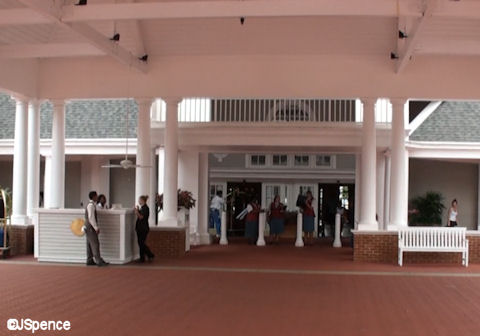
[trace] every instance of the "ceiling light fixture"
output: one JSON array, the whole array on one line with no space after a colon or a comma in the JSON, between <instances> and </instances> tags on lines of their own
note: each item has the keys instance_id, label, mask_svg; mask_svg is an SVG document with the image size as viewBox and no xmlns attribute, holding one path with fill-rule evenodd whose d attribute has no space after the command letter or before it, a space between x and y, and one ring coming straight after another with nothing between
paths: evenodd
<instances>
[{"instance_id":1,"label":"ceiling light fixture","mask_svg":"<svg viewBox=\"0 0 480 336\"><path fill-rule=\"evenodd\" d=\"M139 61L140 60L144 62L147 62L148 60L148 54L146 54L141 57L139 57Z\"/></svg>"},{"instance_id":2,"label":"ceiling light fixture","mask_svg":"<svg viewBox=\"0 0 480 336\"><path fill-rule=\"evenodd\" d=\"M396 53L392 52L390 54L390 59L393 59L391 60L395 59L399 59L399 57Z\"/></svg>"},{"instance_id":3,"label":"ceiling light fixture","mask_svg":"<svg viewBox=\"0 0 480 336\"><path fill-rule=\"evenodd\" d=\"M120 35L119 33L115 33L112 38L109 39L112 41L118 42L120 39Z\"/></svg>"},{"instance_id":4,"label":"ceiling light fixture","mask_svg":"<svg viewBox=\"0 0 480 336\"><path fill-rule=\"evenodd\" d=\"M87 0L79 0L79 2L75 5L78 6L82 6L87 5Z\"/></svg>"},{"instance_id":5,"label":"ceiling light fixture","mask_svg":"<svg viewBox=\"0 0 480 336\"><path fill-rule=\"evenodd\" d=\"M408 38L408 35L404 32L400 30L399 29L398 35L399 39L403 39Z\"/></svg>"},{"instance_id":6,"label":"ceiling light fixture","mask_svg":"<svg viewBox=\"0 0 480 336\"><path fill-rule=\"evenodd\" d=\"M245 21L245 17L241 16L243 17L240 17L240 21L241 25L244 25Z\"/></svg>"}]
</instances>

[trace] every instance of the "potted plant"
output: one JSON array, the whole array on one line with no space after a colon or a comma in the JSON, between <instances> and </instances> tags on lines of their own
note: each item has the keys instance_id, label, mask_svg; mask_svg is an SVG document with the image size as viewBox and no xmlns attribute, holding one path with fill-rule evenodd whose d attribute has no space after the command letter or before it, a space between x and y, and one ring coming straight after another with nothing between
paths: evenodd
<instances>
[{"instance_id":1,"label":"potted plant","mask_svg":"<svg viewBox=\"0 0 480 336\"><path fill-rule=\"evenodd\" d=\"M178 209L184 208L188 210L194 207L195 207L196 201L193 197L193 196L192 192L187 191L179 189L178 188L177 197L177 203ZM156 204L158 208L158 211L163 210L163 194L157 194L156 197Z\"/></svg>"},{"instance_id":2,"label":"potted plant","mask_svg":"<svg viewBox=\"0 0 480 336\"><path fill-rule=\"evenodd\" d=\"M413 209L410 213L409 226L441 226L442 220L442 214L445 207L443 203L443 197L439 192L430 191L424 195L415 197L411 201L411 205Z\"/></svg>"}]
</instances>

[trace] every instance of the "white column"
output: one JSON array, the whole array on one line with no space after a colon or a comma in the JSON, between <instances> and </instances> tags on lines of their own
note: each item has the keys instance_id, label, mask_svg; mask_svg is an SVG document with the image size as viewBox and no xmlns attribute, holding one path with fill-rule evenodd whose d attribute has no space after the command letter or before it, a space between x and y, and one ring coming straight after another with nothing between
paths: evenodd
<instances>
[{"instance_id":1,"label":"white column","mask_svg":"<svg viewBox=\"0 0 480 336\"><path fill-rule=\"evenodd\" d=\"M303 216L302 212L298 211L297 216L297 229L295 245L297 247L304 247L303 236Z\"/></svg>"},{"instance_id":2,"label":"white column","mask_svg":"<svg viewBox=\"0 0 480 336\"><path fill-rule=\"evenodd\" d=\"M360 214L360 219L358 227L359 230L378 230L378 225L376 222L376 143L375 116L375 107L376 99L366 98L368 99L362 99L363 107L362 147L361 169Z\"/></svg>"},{"instance_id":3,"label":"white column","mask_svg":"<svg viewBox=\"0 0 480 336\"><path fill-rule=\"evenodd\" d=\"M51 158L50 195L50 208L64 208L65 182L65 102L62 100L52 101L53 107L52 139Z\"/></svg>"},{"instance_id":4,"label":"white column","mask_svg":"<svg viewBox=\"0 0 480 336\"><path fill-rule=\"evenodd\" d=\"M45 160L44 181L44 208L51 208L51 179L52 173L51 175L52 162L51 157L52 156L49 155L45 156Z\"/></svg>"},{"instance_id":5,"label":"white column","mask_svg":"<svg viewBox=\"0 0 480 336\"><path fill-rule=\"evenodd\" d=\"M152 99L136 99L138 106L137 142L136 161L137 165L152 167L151 152L151 144L150 131L151 127L150 120L150 112L152 103ZM135 203L141 195L147 195L153 199L153 195L150 195L150 177L152 168L136 168L135 197Z\"/></svg>"},{"instance_id":6,"label":"white column","mask_svg":"<svg viewBox=\"0 0 480 336\"><path fill-rule=\"evenodd\" d=\"M27 101L21 98L15 98L16 102L15 125L14 153L13 166L12 206L12 224L21 225L28 224L27 211L27 162L28 124Z\"/></svg>"},{"instance_id":7,"label":"white column","mask_svg":"<svg viewBox=\"0 0 480 336\"><path fill-rule=\"evenodd\" d=\"M477 230L480 230L480 162L478 165L478 174L477 191L478 196L477 199Z\"/></svg>"},{"instance_id":8,"label":"white column","mask_svg":"<svg viewBox=\"0 0 480 336\"><path fill-rule=\"evenodd\" d=\"M151 212L149 220L149 224L150 226L154 226L156 225L155 220L155 197L157 190L157 183L158 176L157 178L156 161L156 153L155 149L151 149L150 151L152 168L150 170L149 196L148 205L151 210L149 211Z\"/></svg>"},{"instance_id":9,"label":"white column","mask_svg":"<svg viewBox=\"0 0 480 336\"><path fill-rule=\"evenodd\" d=\"M408 177L407 173L408 167L407 153L405 147L405 107L406 99L391 99L392 107L392 124L391 147L391 175L390 190L391 194L390 199L390 217L389 230L393 230L399 226L407 226L408 214Z\"/></svg>"},{"instance_id":10,"label":"white column","mask_svg":"<svg viewBox=\"0 0 480 336\"><path fill-rule=\"evenodd\" d=\"M385 154L383 151L377 153L377 165L376 163L377 168L376 175L376 209L378 220L377 219L379 229L382 230L385 228L384 204L385 194Z\"/></svg>"},{"instance_id":11,"label":"white column","mask_svg":"<svg viewBox=\"0 0 480 336\"><path fill-rule=\"evenodd\" d=\"M27 179L28 183L27 192L27 215L32 219L34 214L34 209L39 207L39 190L40 168L40 155L39 151L40 137L40 113L39 109L40 103L35 100L29 103L28 120L28 166L27 173L28 177Z\"/></svg>"},{"instance_id":12,"label":"white column","mask_svg":"<svg viewBox=\"0 0 480 336\"><path fill-rule=\"evenodd\" d=\"M359 222L361 209L360 208L360 201L361 179L361 155L357 153L355 156L355 194L354 207L355 211L354 216L354 226L355 230L358 229L358 224Z\"/></svg>"},{"instance_id":13,"label":"white column","mask_svg":"<svg viewBox=\"0 0 480 336\"><path fill-rule=\"evenodd\" d=\"M198 244L210 244L210 236L208 232L209 206L209 170L208 153L200 153L199 162L199 193L197 202L198 210Z\"/></svg>"},{"instance_id":14,"label":"white column","mask_svg":"<svg viewBox=\"0 0 480 336\"><path fill-rule=\"evenodd\" d=\"M164 135L165 155L164 184L163 209L163 217L162 224L168 226L177 226L177 197L178 175L178 106L180 102L180 98L168 98L170 99L165 99L167 108L166 115L165 131Z\"/></svg>"},{"instance_id":15,"label":"white column","mask_svg":"<svg viewBox=\"0 0 480 336\"><path fill-rule=\"evenodd\" d=\"M384 229L386 230L388 229L388 225L390 222L390 198L391 192L390 194L391 167L391 163L390 152L388 151L385 155L385 174L384 179L385 177L384 200Z\"/></svg>"}]
</instances>

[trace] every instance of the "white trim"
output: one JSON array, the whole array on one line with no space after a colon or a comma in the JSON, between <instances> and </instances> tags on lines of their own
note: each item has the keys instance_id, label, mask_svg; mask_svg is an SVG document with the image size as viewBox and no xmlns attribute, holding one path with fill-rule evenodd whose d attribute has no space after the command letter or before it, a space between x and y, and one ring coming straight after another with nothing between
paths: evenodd
<instances>
[{"instance_id":1,"label":"white trim","mask_svg":"<svg viewBox=\"0 0 480 336\"><path fill-rule=\"evenodd\" d=\"M407 128L408 128L408 136L411 136L424 121L441 105L442 101L437 101L433 102L430 102L409 124Z\"/></svg>"},{"instance_id":2,"label":"white trim","mask_svg":"<svg viewBox=\"0 0 480 336\"><path fill-rule=\"evenodd\" d=\"M478 160L480 156L480 143L441 142L406 141L406 147L410 157L415 158L459 159Z\"/></svg>"},{"instance_id":3,"label":"white trim","mask_svg":"<svg viewBox=\"0 0 480 336\"><path fill-rule=\"evenodd\" d=\"M65 155L125 155L125 138L105 139L100 138L98 139L65 139ZM2 139L0 142L0 155L13 155L14 147L14 139ZM50 155L52 139L40 139L40 153L42 156L46 156ZM128 153L131 157L136 155L136 149L137 139L129 139Z\"/></svg>"}]
</instances>

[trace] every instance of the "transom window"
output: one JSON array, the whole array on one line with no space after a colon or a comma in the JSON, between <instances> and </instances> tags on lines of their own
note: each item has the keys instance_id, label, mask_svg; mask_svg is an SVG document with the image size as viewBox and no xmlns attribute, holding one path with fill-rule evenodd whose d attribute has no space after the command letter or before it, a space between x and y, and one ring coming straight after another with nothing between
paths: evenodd
<instances>
[{"instance_id":1,"label":"transom window","mask_svg":"<svg viewBox=\"0 0 480 336\"><path fill-rule=\"evenodd\" d=\"M288 164L288 156L286 155L278 155L276 154L272 156L272 162L273 166L287 166Z\"/></svg>"},{"instance_id":2,"label":"transom window","mask_svg":"<svg viewBox=\"0 0 480 336\"><path fill-rule=\"evenodd\" d=\"M316 155L316 166L325 167L330 167L331 165L331 156L329 155Z\"/></svg>"},{"instance_id":3,"label":"transom window","mask_svg":"<svg viewBox=\"0 0 480 336\"><path fill-rule=\"evenodd\" d=\"M251 155L250 158L250 165L253 166L265 166L266 164L266 155Z\"/></svg>"},{"instance_id":4,"label":"transom window","mask_svg":"<svg viewBox=\"0 0 480 336\"><path fill-rule=\"evenodd\" d=\"M309 166L310 163L310 159L309 155L295 155L294 160L294 165L297 166Z\"/></svg>"}]
</instances>

